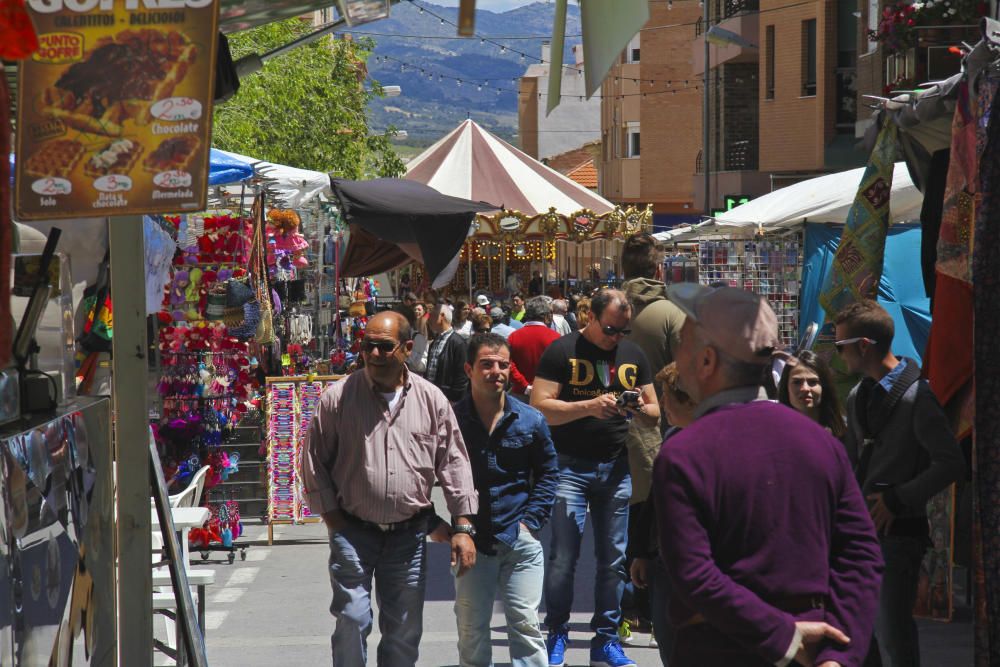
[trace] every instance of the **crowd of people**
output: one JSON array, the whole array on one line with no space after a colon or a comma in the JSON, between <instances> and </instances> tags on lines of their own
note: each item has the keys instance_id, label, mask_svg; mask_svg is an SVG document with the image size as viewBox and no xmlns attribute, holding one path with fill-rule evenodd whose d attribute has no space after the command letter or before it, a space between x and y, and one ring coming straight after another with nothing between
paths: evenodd
<instances>
[{"instance_id":1,"label":"crowd of people","mask_svg":"<svg viewBox=\"0 0 1000 667\"><path fill-rule=\"evenodd\" d=\"M450 544L460 661L463 666L491 666L490 620L497 597L504 607L512 666L560 667L566 663L577 564L587 515L593 525L595 563L589 661L595 667L635 666L624 649L634 629L648 625L664 665L919 666L919 643L912 615L921 559L929 545L926 501L967 473L963 454L916 361L892 355L893 319L874 301L857 302L835 316L835 349L846 370L863 378L841 403L829 364L815 352L782 350L775 314L765 299L735 287L663 283L662 254L648 233L627 239L620 262L625 284L571 300L521 295L515 282L506 306L481 295L470 303L424 302L407 293L401 306L368 319L358 369L323 393L311 425L302 472L309 506L329 528L333 665L366 665L373 587L379 602L379 666L416 666L421 635L428 539ZM430 498L439 483L452 521L440 519ZM551 539L542 546L538 533L547 525Z\"/></svg>"}]
</instances>

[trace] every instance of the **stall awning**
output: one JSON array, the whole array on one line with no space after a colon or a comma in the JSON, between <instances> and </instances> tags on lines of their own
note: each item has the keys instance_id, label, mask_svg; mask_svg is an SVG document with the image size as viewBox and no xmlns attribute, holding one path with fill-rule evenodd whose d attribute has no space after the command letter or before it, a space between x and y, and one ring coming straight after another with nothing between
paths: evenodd
<instances>
[{"instance_id":1,"label":"stall awning","mask_svg":"<svg viewBox=\"0 0 1000 667\"><path fill-rule=\"evenodd\" d=\"M437 283L460 250L468 234L472 221L477 213L497 210L500 206L445 195L428 186L409 180L385 178L366 181L355 181L333 178L331 184L345 220L351 227L351 236L341 265L341 274L347 276L369 275L397 267L413 259L423 263L432 282Z\"/></svg>"}]
</instances>

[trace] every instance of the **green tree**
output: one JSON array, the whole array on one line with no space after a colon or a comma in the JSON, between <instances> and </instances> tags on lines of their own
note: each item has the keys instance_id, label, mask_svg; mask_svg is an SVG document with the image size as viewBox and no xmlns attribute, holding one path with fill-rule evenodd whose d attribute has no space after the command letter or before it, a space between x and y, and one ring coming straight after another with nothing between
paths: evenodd
<instances>
[{"instance_id":1,"label":"green tree","mask_svg":"<svg viewBox=\"0 0 1000 667\"><path fill-rule=\"evenodd\" d=\"M366 61L374 46L373 40L353 41L328 36L266 62L261 71L242 80L238 94L215 109L213 125L213 146L279 164L329 173L352 179L400 175L406 170L390 144L394 128L381 135L370 135L367 112L369 101L383 94L377 81L367 79ZM229 42L234 60L251 53L261 54L288 43L314 29L307 21L295 18L230 35Z\"/></svg>"}]
</instances>

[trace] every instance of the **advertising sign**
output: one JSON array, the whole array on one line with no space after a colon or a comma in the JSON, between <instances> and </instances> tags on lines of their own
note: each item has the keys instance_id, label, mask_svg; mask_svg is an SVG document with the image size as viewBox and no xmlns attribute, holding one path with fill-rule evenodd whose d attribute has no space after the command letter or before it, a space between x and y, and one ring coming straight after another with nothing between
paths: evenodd
<instances>
[{"instance_id":1,"label":"advertising sign","mask_svg":"<svg viewBox=\"0 0 1000 667\"><path fill-rule=\"evenodd\" d=\"M195 211L205 208L217 37L218 0L26 0L39 37L40 49L28 60L21 61L18 80L15 212L20 220Z\"/></svg>"}]
</instances>

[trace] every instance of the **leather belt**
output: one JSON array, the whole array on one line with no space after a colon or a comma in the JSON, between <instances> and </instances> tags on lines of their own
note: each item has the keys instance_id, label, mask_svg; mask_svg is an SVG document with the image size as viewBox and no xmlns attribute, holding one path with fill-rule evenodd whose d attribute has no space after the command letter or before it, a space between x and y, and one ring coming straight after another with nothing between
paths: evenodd
<instances>
[{"instance_id":1,"label":"leather belt","mask_svg":"<svg viewBox=\"0 0 1000 667\"><path fill-rule=\"evenodd\" d=\"M813 595L800 595L798 596L791 596L765 601L770 605L780 610L793 615L815 610L825 610L827 602L825 596ZM683 628L706 623L705 617L701 613L696 613L681 623L677 628Z\"/></svg>"},{"instance_id":2,"label":"leather belt","mask_svg":"<svg viewBox=\"0 0 1000 667\"><path fill-rule=\"evenodd\" d=\"M368 521L355 516L343 510L341 512L346 520L357 525L370 528L385 533L416 527L421 522L425 522L434 511L432 506L419 511L412 516L399 522L389 523L377 523Z\"/></svg>"}]
</instances>

